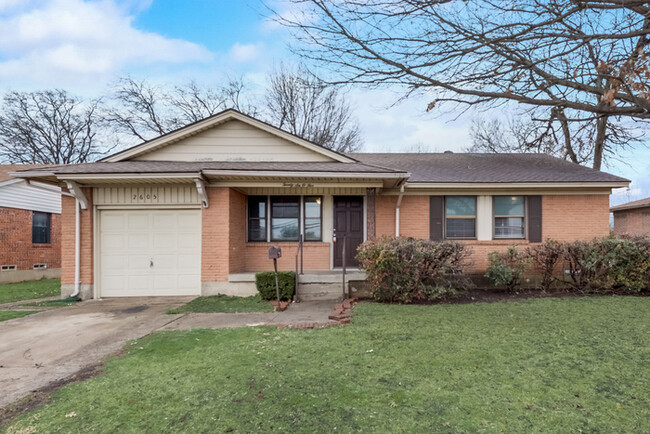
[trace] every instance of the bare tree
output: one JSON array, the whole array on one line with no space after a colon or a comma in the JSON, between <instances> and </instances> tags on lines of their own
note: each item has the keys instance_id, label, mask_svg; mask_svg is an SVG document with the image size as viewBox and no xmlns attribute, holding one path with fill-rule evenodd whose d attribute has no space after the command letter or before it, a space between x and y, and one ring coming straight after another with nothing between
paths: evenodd
<instances>
[{"instance_id":1,"label":"bare tree","mask_svg":"<svg viewBox=\"0 0 650 434\"><path fill-rule=\"evenodd\" d=\"M432 95L428 110L451 103L454 107L493 106L510 102L555 110L569 122L593 122L592 166L600 169L605 152L605 142L613 117L650 119L650 59L648 48L650 41L650 5L647 1L629 0L366 0L297 0L304 15L276 15L278 21L294 29L296 38L303 43L296 48L298 53L330 70L332 83L359 83L374 86L403 85L406 93L421 92Z\"/></svg>"},{"instance_id":2,"label":"bare tree","mask_svg":"<svg viewBox=\"0 0 650 434\"><path fill-rule=\"evenodd\" d=\"M98 119L96 114L98 101L86 102L71 95L64 90L55 90L28 92L9 92L4 95L0 112L0 160L10 163L33 164L70 164L91 161L109 151L111 149L102 149L98 140Z\"/></svg>"},{"instance_id":3,"label":"bare tree","mask_svg":"<svg viewBox=\"0 0 650 434\"><path fill-rule=\"evenodd\" d=\"M512 117L506 121L494 118L487 120L482 118L474 119L470 131L472 146L468 148L469 152L503 153L520 152L545 153L582 165L592 165L594 154L594 137L597 131L597 122L593 120L581 122L570 122L554 109L549 117L535 117L533 113L528 117ZM609 123L604 139L603 154L603 161L610 159L615 159L618 151L631 148L640 143L643 136L642 132L614 123Z\"/></svg>"},{"instance_id":4,"label":"bare tree","mask_svg":"<svg viewBox=\"0 0 650 434\"><path fill-rule=\"evenodd\" d=\"M338 152L351 152L359 149L362 145L361 133L352 115L352 109L339 89L326 84L311 74L304 67L289 68L282 66L268 76L269 83L266 95L266 104L270 123L293 134L320 145Z\"/></svg>"},{"instance_id":5,"label":"bare tree","mask_svg":"<svg viewBox=\"0 0 650 434\"><path fill-rule=\"evenodd\" d=\"M137 80L129 77L118 80L111 95L107 99L111 102L104 115L105 122L118 134L141 141L145 141L216 114L228 108L232 108L247 114L256 115L256 108L243 96L245 85L241 79L230 79L225 85L212 87L202 86L193 81L174 86L157 86L145 80Z\"/></svg>"}]
</instances>

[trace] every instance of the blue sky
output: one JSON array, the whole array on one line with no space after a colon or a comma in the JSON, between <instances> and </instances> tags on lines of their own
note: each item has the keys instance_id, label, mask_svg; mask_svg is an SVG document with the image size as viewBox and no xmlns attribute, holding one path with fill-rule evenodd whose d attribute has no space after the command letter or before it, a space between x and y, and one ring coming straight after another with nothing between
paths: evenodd
<instances>
[{"instance_id":1,"label":"blue sky","mask_svg":"<svg viewBox=\"0 0 650 434\"><path fill-rule=\"evenodd\" d=\"M260 0L94 0L0 0L0 90L29 90L57 87L64 88L81 95L94 96L105 92L115 79L126 74L163 83L174 83L193 79L207 84L220 81L229 76L241 76L250 83L253 93L262 94L267 73L281 62L297 62L287 48L290 41L290 33L264 17L268 12ZM425 112L428 101L422 98L414 98L397 106L389 107L397 99L398 89L369 90L351 89L349 95L365 139L365 150L374 152L403 151L419 147L435 152L447 150L460 151L470 144L468 129L473 114L466 115L457 120ZM629 191L618 190L611 198L614 204L650 196L650 148L642 147L622 155L623 163L613 162L605 170L634 180ZM278 12L290 14L295 5L282 0L269 0Z\"/></svg>"}]
</instances>

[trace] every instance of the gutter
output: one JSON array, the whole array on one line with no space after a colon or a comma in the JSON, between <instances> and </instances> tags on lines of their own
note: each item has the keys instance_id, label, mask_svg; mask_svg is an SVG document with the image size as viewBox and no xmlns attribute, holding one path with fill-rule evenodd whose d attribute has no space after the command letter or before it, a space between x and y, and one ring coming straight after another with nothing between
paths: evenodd
<instances>
[{"instance_id":1,"label":"gutter","mask_svg":"<svg viewBox=\"0 0 650 434\"><path fill-rule=\"evenodd\" d=\"M73 298L78 296L80 292L80 215L80 209L88 209L88 204L87 199L78 184L73 181L65 181L68 188L71 193L70 196L75 197L75 264L74 287L74 292L68 297Z\"/></svg>"}]
</instances>

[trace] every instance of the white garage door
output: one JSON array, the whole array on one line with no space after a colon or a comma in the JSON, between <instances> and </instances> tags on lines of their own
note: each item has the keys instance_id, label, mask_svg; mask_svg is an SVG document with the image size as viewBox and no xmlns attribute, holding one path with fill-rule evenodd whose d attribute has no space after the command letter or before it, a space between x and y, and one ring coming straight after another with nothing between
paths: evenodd
<instances>
[{"instance_id":1,"label":"white garage door","mask_svg":"<svg viewBox=\"0 0 650 434\"><path fill-rule=\"evenodd\" d=\"M100 289L101 297L194 295L200 295L201 210L102 210L100 216Z\"/></svg>"}]
</instances>

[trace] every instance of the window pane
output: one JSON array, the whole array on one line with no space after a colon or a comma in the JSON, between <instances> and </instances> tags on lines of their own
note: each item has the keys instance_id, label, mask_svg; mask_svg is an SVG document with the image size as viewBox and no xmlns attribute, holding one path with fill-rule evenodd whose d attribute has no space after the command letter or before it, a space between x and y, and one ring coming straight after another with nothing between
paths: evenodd
<instances>
[{"instance_id":1,"label":"window pane","mask_svg":"<svg viewBox=\"0 0 650 434\"><path fill-rule=\"evenodd\" d=\"M299 218L299 204L300 202L298 197L271 197L272 211L272 218Z\"/></svg>"},{"instance_id":2,"label":"window pane","mask_svg":"<svg viewBox=\"0 0 650 434\"><path fill-rule=\"evenodd\" d=\"M32 243L37 244L50 244L50 213L35 212L33 213L32 234Z\"/></svg>"},{"instance_id":3,"label":"window pane","mask_svg":"<svg viewBox=\"0 0 650 434\"><path fill-rule=\"evenodd\" d=\"M524 229L524 219L520 217L496 217L495 220L495 238L524 238L525 234Z\"/></svg>"},{"instance_id":4,"label":"window pane","mask_svg":"<svg viewBox=\"0 0 650 434\"><path fill-rule=\"evenodd\" d=\"M316 219L305 219L305 240L310 241L321 241L321 222L320 218Z\"/></svg>"},{"instance_id":5,"label":"window pane","mask_svg":"<svg viewBox=\"0 0 650 434\"><path fill-rule=\"evenodd\" d=\"M475 219L469 219L465 218L461 219L456 218L446 219L446 237L451 238L475 238Z\"/></svg>"},{"instance_id":6,"label":"window pane","mask_svg":"<svg viewBox=\"0 0 650 434\"><path fill-rule=\"evenodd\" d=\"M266 205L266 196L249 196L248 201L249 217L264 218L266 213L265 211Z\"/></svg>"},{"instance_id":7,"label":"window pane","mask_svg":"<svg viewBox=\"0 0 650 434\"><path fill-rule=\"evenodd\" d=\"M298 222L298 218L272 218L272 240L298 240L299 228Z\"/></svg>"},{"instance_id":8,"label":"window pane","mask_svg":"<svg viewBox=\"0 0 650 434\"><path fill-rule=\"evenodd\" d=\"M476 216L476 197L472 196L449 196L445 198L446 210L446 216Z\"/></svg>"},{"instance_id":9,"label":"window pane","mask_svg":"<svg viewBox=\"0 0 650 434\"><path fill-rule=\"evenodd\" d=\"M522 216L524 215L524 196L494 196L494 215L503 216L513 215Z\"/></svg>"},{"instance_id":10,"label":"window pane","mask_svg":"<svg viewBox=\"0 0 650 434\"><path fill-rule=\"evenodd\" d=\"M266 241L266 219L250 219L248 225L248 235L249 241Z\"/></svg>"},{"instance_id":11,"label":"window pane","mask_svg":"<svg viewBox=\"0 0 650 434\"><path fill-rule=\"evenodd\" d=\"M305 200L305 218L316 218L320 219L321 213L321 197L305 197L304 202Z\"/></svg>"}]
</instances>

